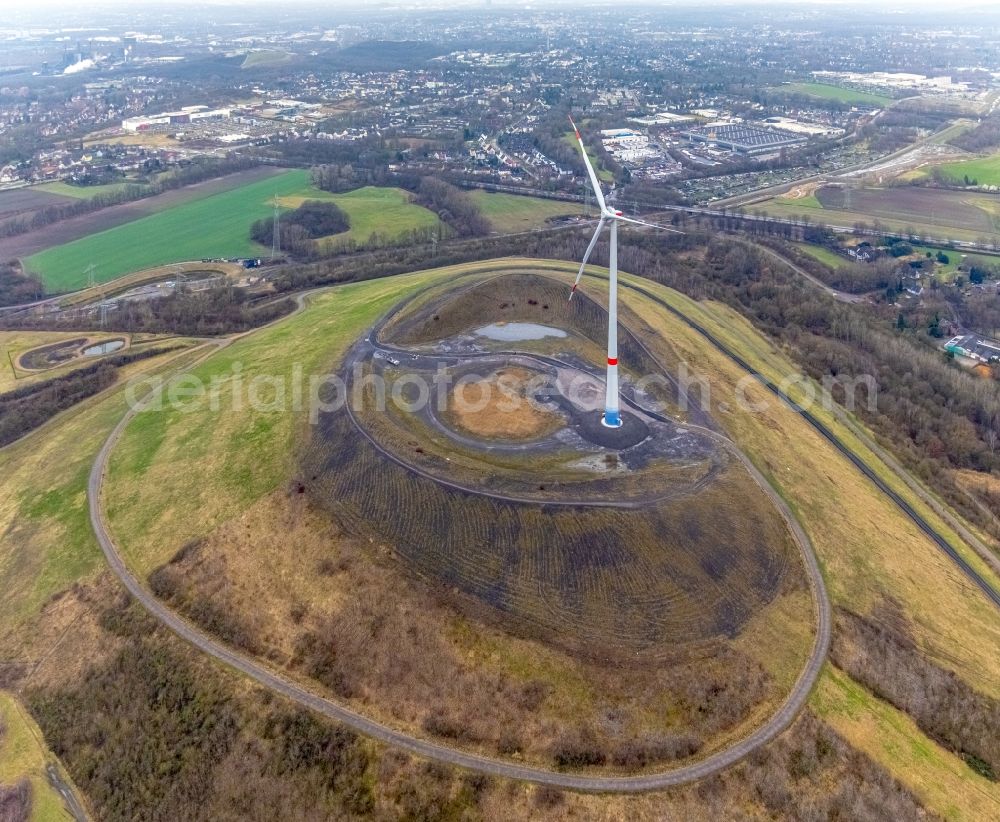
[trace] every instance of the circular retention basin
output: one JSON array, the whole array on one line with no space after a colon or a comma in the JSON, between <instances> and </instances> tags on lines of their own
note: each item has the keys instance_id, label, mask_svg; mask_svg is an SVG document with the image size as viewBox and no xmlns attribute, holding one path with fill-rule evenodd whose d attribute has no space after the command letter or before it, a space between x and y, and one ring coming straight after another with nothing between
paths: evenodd
<instances>
[{"instance_id":1,"label":"circular retention basin","mask_svg":"<svg viewBox=\"0 0 1000 822\"><path fill-rule=\"evenodd\" d=\"M125 341L121 339L115 339L89 346L82 351L82 356L99 356L119 350L125 345Z\"/></svg>"}]
</instances>

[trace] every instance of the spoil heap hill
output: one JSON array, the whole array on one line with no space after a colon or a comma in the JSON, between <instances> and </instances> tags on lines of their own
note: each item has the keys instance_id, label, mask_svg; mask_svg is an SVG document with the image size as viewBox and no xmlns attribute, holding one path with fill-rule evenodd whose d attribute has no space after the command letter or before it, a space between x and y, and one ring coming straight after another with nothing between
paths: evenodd
<instances>
[{"instance_id":1,"label":"spoil heap hill","mask_svg":"<svg viewBox=\"0 0 1000 822\"><path fill-rule=\"evenodd\" d=\"M768 494L749 473L730 444L710 432L692 430L675 420L646 418L651 433L642 444L614 452L614 469L592 459L601 449L591 443L577 444L570 429L555 438L555 445L505 453L500 471L495 445L480 453L414 414L412 425L367 405L360 409L341 409L322 415L304 459L303 472L314 500L349 529L389 545L412 572L435 582L469 613L588 657L608 659L703 654L709 646L738 636L751 618L782 592L805 586L796 544ZM587 349L600 350L608 319L603 307L588 298L566 300L566 285L527 271L431 289L399 308L349 355L344 372L360 362L385 363L372 348L374 337L393 345L405 368L431 370L447 351L452 361L464 359L456 346L477 326L504 321L536 322L567 331L567 337L506 344L524 349L526 360L580 360ZM638 370L651 371L658 366L628 329L622 329L621 357ZM652 469L648 499L629 492L627 505L617 505L615 483L636 485L637 472ZM601 494L580 495L579 470L585 457ZM695 459L713 466L694 482L687 470ZM671 448L684 440L697 441L699 450L680 453ZM492 356L472 342L466 358ZM433 471L432 459L455 466L451 473ZM642 458L629 463L633 450L646 449ZM528 487L538 489L537 499L524 499ZM670 493L671 482L680 483L679 493Z\"/></svg>"}]
</instances>

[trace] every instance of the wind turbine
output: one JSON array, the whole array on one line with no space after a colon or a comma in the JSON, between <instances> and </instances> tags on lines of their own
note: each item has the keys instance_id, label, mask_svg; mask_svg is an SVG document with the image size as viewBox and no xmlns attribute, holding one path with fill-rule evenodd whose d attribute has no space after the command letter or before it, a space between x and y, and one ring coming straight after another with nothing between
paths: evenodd
<instances>
[{"instance_id":1,"label":"wind turbine","mask_svg":"<svg viewBox=\"0 0 1000 822\"><path fill-rule=\"evenodd\" d=\"M617 329L617 231L619 222L656 228L677 233L683 233L662 226L626 217L620 210L608 208L597 177L585 148L578 128L570 116L570 121L578 141L601 214L596 230L588 246L570 294L571 300L580 282L587 263L605 225L610 226L609 279L609 292L608 309L609 313L606 394L605 409L601 423L608 428L619 428L622 424L620 409L618 376Z\"/></svg>"}]
</instances>

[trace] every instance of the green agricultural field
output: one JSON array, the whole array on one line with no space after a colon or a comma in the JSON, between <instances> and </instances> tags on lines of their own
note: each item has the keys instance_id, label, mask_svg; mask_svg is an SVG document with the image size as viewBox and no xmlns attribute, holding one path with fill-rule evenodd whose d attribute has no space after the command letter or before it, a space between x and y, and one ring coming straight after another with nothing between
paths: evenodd
<instances>
[{"instance_id":1,"label":"green agricultural field","mask_svg":"<svg viewBox=\"0 0 1000 822\"><path fill-rule=\"evenodd\" d=\"M799 94L825 100L831 100L843 103L885 106L892 102L892 98L876 93L863 92L832 85L820 83L791 83L777 88L781 91Z\"/></svg>"},{"instance_id":2,"label":"green agricultural field","mask_svg":"<svg viewBox=\"0 0 1000 822\"><path fill-rule=\"evenodd\" d=\"M434 214L410 202L408 194L397 189L366 188L344 194L331 195L313 188L306 170L293 170L227 191L199 198L117 227L34 254L24 261L28 270L40 275L48 290L56 292L76 289L86 285L86 268L93 262L97 282L107 282L128 273L170 263L204 258L257 256L266 249L250 240L250 224L273 214L273 197L284 207L293 208L310 199L332 199L346 211L351 222L351 231L339 236L363 243L377 233L394 236L411 229L437 225L438 219Z\"/></svg>"},{"instance_id":3,"label":"green agricultural field","mask_svg":"<svg viewBox=\"0 0 1000 822\"><path fill-rule=\"evenodd\" d=\"M966 177L975 184L982 186L1000 186L1000 153L989 156L967 161L943 164L938 167L943 175L948 179L958 184L964 184Z\"/></svg>"},{"instance_id":4,"label":"green agricultural field","mask_svg":"<svg viewBox=\"0 0 1000 822\"><path fill-rule=\"evenodd\" d=\"M796 197L788 194L775 197L773 202L790 207L809 209L823 209L822 205L814 194Z\"/></svg>"},{"instance_id":5,"label":"green agricultural field","mask_svg":"<svg viewBox=\"0 0 1000 822\"><path fill-rule=\"evenodd\" d=\"M88 186L80 186L59 182L47 183L37 186L37 190L74 199L91 199L97 195L118 193L131 185L142 185L142 183L123 181L111 184Z\"/></svg>"},{"instance_id":6,"label":"green agricultural field","mask_svg":"<svg viewBox=\"0 0 1000 822\"><path fill-rule=\"evenodd\" d=\"M95 278L98 282L107 282L127 273L173 262L212 257L252 256L262 253L263 249L251 241L249 235L249 224L272 214L271 198L301 191L309 186L308 171L296 170L217 194L198 199L102 232L34 254L25 260L26 268L40 276L49 291L66 291L86 286L85 269L91 264L96 265Z\"/></svg>"},{"instance_id":7,"label":"green agricultural field","mask_svg":"<svg viewBox=\"0 0 1000 822\"><path fill-rule=\"evenodd\" d=\"M847 260L839 255L826 248L806 243L795 243L794 245L802 251L820 262L834 269L838 268L846 264Z\"/></svg>"},{"instance_id":8,"label":"green agricultural field","mask_svg":"<svg viewBox=\"0 0 1000 822\"><path fill-rule=\"evenodd\" d=\"M371 242L376 236L391 240L412 231L433 228L441 222L433 212L412 202L412 194L397 188L385 188L369 186L346 193L333 195L312 189L304 196L292 197L291 201L298 200L299 204L307 199L320 199L331 200L347 214L350 226L347 232L327 238L326 242L334 245L347 241L352 241L360 245ZM282 204L291 202L283 199Z\"/></svg>"},{"instance_id":9,"label":"green agricultural field","mask_svg":"<svg viewBox=\"0 0 1000 822\"><path fill-rule=\"evenodd\" d=\"M257 68L261 67L281 65L291 61L295 56L291 53L280 50L263 50L261 51L252 51L247 54L241 68Z\"/></svg>"},{"instance_id":10,"label":"green agricultural field","mask_svg":"<svg viewBox=\"0 0 1000 822\"><path fill-rule=\"evenodd\" d=\"M483 216L487 218L496 231L502 233L513 233L543 227L547 219L584 213L582 207L577 204L526 196L496 193L477 190L470 194Z\"/></svg>"}]
</instances>

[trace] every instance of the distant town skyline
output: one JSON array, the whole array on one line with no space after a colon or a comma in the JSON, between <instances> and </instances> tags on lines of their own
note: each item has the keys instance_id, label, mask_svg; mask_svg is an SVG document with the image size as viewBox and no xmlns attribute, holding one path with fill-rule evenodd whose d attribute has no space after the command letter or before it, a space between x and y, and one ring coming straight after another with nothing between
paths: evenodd
<instances>
[{"instance_id":1,"label":"distant town skyline","mask_svg":"<svg viewBox=\"0 0 1000 822\"><path fill-rule=\"evenodd\" d=\"M627 0L623 3L606 0L591 0L582 4L571 0L455 0L451 3L440 0L407 0L403 2L350 0L332 6L319 0L293 0L281 5L287 7L320 7L330 12L341 10L394 10L404 11L485 7L542 9L571 6L575 8L598 8L613 5L621 7L687 8L710 6L726 7L731 6L775 6L824 7L839 6L862 9L880 13L911 9L939 9L942 14L953 14L956 10L985 8L995 6L988 0L971 0L944 8L935 0L902 0L873 4L860 3L856 0L705 0L696 3L691 0ZM263 0L147 0L103 0L90 10L133 8L173 8L185 6L232 8L274 6ZM71 0L37 0L28 8L11 10L15 13L29 14L46 9L60 8L77 9L79 5Z\"/></svg>"}]
</instances>

